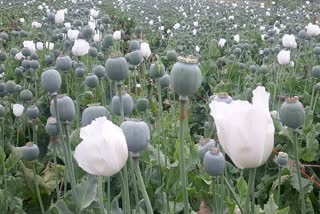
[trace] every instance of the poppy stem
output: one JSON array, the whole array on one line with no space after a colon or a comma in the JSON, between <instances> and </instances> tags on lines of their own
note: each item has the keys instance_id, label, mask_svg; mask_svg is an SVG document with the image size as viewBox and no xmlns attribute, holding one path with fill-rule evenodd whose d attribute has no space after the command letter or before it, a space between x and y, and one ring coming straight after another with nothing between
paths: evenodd
<instances>
[{"instance_id":1,"label":"poppy stem","mask_svg":"<svg viewBox=\"0 0 320 214\"><path fill-rule=\"evenodd\" d=\"M103 199L103 189L102 180L102 176L98 176L98 194L99 204L101 212L101 214L104 214L105 212L104 204Z\"/></svg>"},{"instance_id":2,"label":"poppy stem","mask_svg":"<svg viewBox=\"0 0 320 214\"><path fill-rule=\"evenodd\" d=\"M129 187L128 176L127 163L123 168L124 181L123 196L123 200L127 202L124 203L126 206L124 210L126 211L123 213L130 213L131 211L130 204ZM122 84L123 83L119 82L117 84L118 89L118 93L120 105L121 118L120 122L121 124L124 120L124 111L122 95Z\"/></svg>"},{"instance_id":3,"label":"poppy stem","mask_svg":"<svg viewBox=\"0 0 320 214\"><path fill-rule=\"evenodd\" d=\"M300 171L299 157L298 150L298 146L297 133L298 132L294 131L294 143L295 161L297 171L299 186L299 190L301 202L302 207L301 209L301 213L304 214L305 214L306 207L305 204L304 192L303 192L301 176Z\"/></svg>"},{"instance_id":4,"label":"poppy stem","mask_svg":"<svg viewBox=\"0 0 320 214\"><path fill-rule=\"evenodd\" d=\"M142 193L143 198L147 209L147 214L153 214L153 209L147 192L146 189L141 172L139 165L139 159L137 156L136 158L132 158L133 162L134 169L137 179L138 185Z\"/></svg>"},{"instance_id":5,"label":"poppy stem","mask_svg":"<svg viewBox=\"0 0 320 214\"><path fill-rule=\"evenodd\" d=\"M42 214L46 214L45 213L41 197L38 183L36 173L36 166L35 168L36 163L34 160L33 167L34 183L35 185L37 198L40 206L41 212Z\"/></svg>"},{"instance_id":6,"label":"poppy stem","mask_svg":"<svg viewBox=\"0 0 320 214\"><path fill-rule=\"evenodd\" d=\"M227 187L231 193L231 194L233 197L241 212L242 213L244 213L244 211L241 205L240 201L237 196L235 192L233 187L231 186L229 182L225 176L223 176L225 184L227 185Z\"/></svg>"},{"instance_id":7,"label":"poppy stem","mask_svg":"<svg viewBox=\"0 0 320 214\"><path fill-rule=\"evenodd\" d=\"M255 168L251 168L250 170L249 168L249 176L248 187L245 200L244 211L243 213L247 213L249 214L249 207L250 201L250 197L254 191L254 182L256 169ZM252 199L252 203L254 203L254 196Z\"/></svg>"},{"instance_id":8,"label":"poppy stem","mask_svg":"<svg viewBox=\"0 0 320 214\"><path fill-rule=\"evenodd\" d=\"M186 109L187 97L183 97L181 96L179 97L180 115L179 134L179 159L180 175L180 179L183 196L184 206L184 214L189 214L189 206L188 197L187 186L187 182L186 178L187 176L185 168L184 155L184 130L185 120L187 116L186 113Z\"/></svg>"},{"instance_id":9,"label":"poppy stem","mask_svg":"<svg viewBox=\"0 0 320 214\"><path fill-rule=\"evenodd\" d=\"M278 207L281 208L281 201L280 197L281 189L281 168L282 170L281 166L279 166L278 177Z\"/></svg>"}]
</instances>

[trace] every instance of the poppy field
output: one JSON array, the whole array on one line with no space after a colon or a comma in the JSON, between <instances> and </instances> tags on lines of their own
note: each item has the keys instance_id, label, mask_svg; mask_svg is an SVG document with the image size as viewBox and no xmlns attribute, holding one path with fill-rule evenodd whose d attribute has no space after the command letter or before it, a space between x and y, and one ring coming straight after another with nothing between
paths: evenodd
<instances>
[{"instance_id":1,"label":"poppy field","mask_svg":"<svg viewBox=\"0 0 320 214\"><path fill-rule=\"evenodd\" d=\"M3 0L0 4L0 212L6 214L253 214L320 214L320 49L319 4L308 1L288 1L280 0L257 2L251 1L171 0Z\"/></svg>"}]
</instances>

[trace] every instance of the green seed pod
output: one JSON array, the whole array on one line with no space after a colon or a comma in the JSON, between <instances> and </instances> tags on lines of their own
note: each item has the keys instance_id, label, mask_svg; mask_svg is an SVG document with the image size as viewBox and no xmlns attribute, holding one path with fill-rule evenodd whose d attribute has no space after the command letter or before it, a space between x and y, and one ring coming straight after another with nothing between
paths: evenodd
<instances>
[{"instance_id":1,"label":"green seed pod","mask_svg":"<svg viewBox=\"0 0 320 214\"><path fill-rule=\"evenodd\" d=\"M10 80L6 82L6 92L10 94L15 93L15 91L16 83L14 81Z\"/></svg>"},{"instance_id":2,"label":"green seed pod","mask_svg":"<svg viewBox=\"0 0 320 214\"><path fill-rule=\"evenodd\" d=\"M56 69L63 71L67 71L71 69L72 67L72 62L70 57L68 56L60 56L62 57L58 57L56 60Z\"/></svg>"},{"instance_id":3,"label":"green seed pod","mask_svg":"<svg viewBox=\"0 0 320 214\"><path fill-rule=\"evenodd\" d=\"M83 111L82 116L81 122L82 126L83 127L88 125L92 123L91 122L97 118L101 117L105 117L110 118L110 114L107 109L103 106L100 106L96 104L92 105L91 105Z\"/></svg>"},{"instance_id":4,"label":"green seed pod","mask_svg":"<svg viewBox=\"0 0 320 214\"><path fill-rule=\"evenodd\" d=\"M122 57L121 53L112 53L110 57L106 62L105 66L106 68L106 72L109 78L114 81L121 81L127 78L128 74L129 74L128 65L126 59L123 57Z\"/></svg>"},{"instance_id":5,"label":"green seed pod","mask_svg":"<svg viewBox=\"0 0 320 214\"><path fill-rule=\"evenodd\" d=\"M84 38L86 39L90 39L93 35L94 32L92 28L88 26L87 26L83 28L82 32L81 32Z\"/></svg>"},{"instance_id":6,"label":"green seed pod","mask_svg":"<svg viewBox=\"0 0 320 214\"><path fill-rule=\"evenodd\" d=\"M33 120L38 118L40 111L39 113L39 108L36 106L31 106L27 108L27 115L30 120Z\"/></svg>"},{"instance_id":7,"label":"green seed pod","mask_svg":"<svg viewBox=\"0 0 320 214\"><path fill-rule=\"evenodd\" d=\"M312 73L313 78L318 79L320 79L320 66L314 66L312 69L311 73Z\"/></svg>"},{"instance_id":8,"label":"green seed pod","mask_svg":"<svg viewBox=\"0 0 320 214\"><path fill-rule=\"evenodd\" d=\"M222 154L218 148L213 148L208 151L205 154L203 162L205 170L211 177L215 177L218 176L223 175L225 166L226 163L224 155Z\"/></svg>"},{"instance_id":9,"label":"green seed pod","mask_svg":"<svg viewBox=\"0 0 320 214\"><path fill-rule=\"evenodd\" d=\"M129 42L128 51L130 53L134 51L139 50L140 50L140 42L137 40L132 40Z\"/></svg>"},{"instance_id":10,"label":"green seed pod","mask_svg":"<svg viewBox=\"0 0 320 214\"><path fill-rule=\"evenodd\" d=\"M43 88L44 86L45 91L49 92L50 93L55 93L60 89L61 85L62 82L61 77L59 72L53 69L48 69L50 70L47 70L41 74L41 84Z\"/></svg>"},{"instance_id":11,"label":"green seed pod","mask_svg":"<svg viewBox=\"0 0 320 214\"><path fill-rule=\"evenodd\" d=\"M200 69L196 63L197 63L195 60L188 58L179 57L177 62L173 65L171 72L170 78L170 82L175 92L181 96L186 97L186 96L190 96L196 93L200 86L202 81L202 78Z\"/></svg>"},{"instance_id":12,"label":"green seed pod","mask_svg":"<svg viewBox=\"0 0 320 214\"><path fill-rule=\"evenodd\" d=\"M176 62L178 57L178 55L175 50L171 50L167 51L167 52L166 56L169 61Z\"/></svg>"},{"instance_id":13,"label":"green seed pod","mask_svg":"<svg viewBox=\"0 0 320 214\"><path fill-rule=\"evenodd\" d=\"M257 69L256 65L250 65L249 69L251 73L256 73L258 69Z\"/></svg>"},{"instance_id":14,"label":"green seed pod","mask_svg":"<svg viewBox=\"0 0 320 214\"><path fill-rule=\"evenodd\" d=\"M151 64L150 67L150 75L153 79L160 78L165 74L165 68L164 64L160 61L156 61L156 62Z\"/></svg>"},{"instance_id":15,"label":"green seed pod","mask_svg":"<svg viewBox=\"0 0 320 214\"><path fill-rule=\"evenodd\" d=\"M40 152L38 146L32 142L29 142L25 145L27 146L20 147L22 155L22 159L28 161L32 161L38 159Z\"/></svg>"},{"instance_id":16,"label":"green seed pod","mask_svg":"<svg viewBox=\"0 0 320 214\"><path fill-rule=\"evenodd\" d=\"M31 60L30 63L30 68L35 70L40 68L40 65L38 61L36 60Z\"/></svg>"},{"instance_id":17,"label":"green seed pod","mask_svg":"<svg viewBox=\"0 0 320 214\"><path fill-rule=\"evenodd\" d=\"M73 101L70 97L62 95L61 95L57 97L57 101L58 111L60 117L60 121L64 122L68 122L72 121L75 117L75 105ZM54 101L52 99L50 106L50 112L53 117L56 117L55 109L54 105Z\"/></svg>"},{"instance_id":18,"label":"green seed pod","mask_svg":"<svg viewBox=\"0 0 320 214\"><path fill-rule=\"evenodd\" d=\"M132 51L129 55L130 60L130 64L136 66L140 64L143 60L143 56L140 50L134 50L136 51Z\"/></svg>"},{"instance_id":19,"label":"green seed pod","mask_svg":"<svg viewBox=\"0 0 320 214\"><path fill-rule=\"evenodd\" d=\"M133 153L133 156L139 156L139 153L145 149L148 145L150 142L150 131L148 126L145 122L141 121L124 121L120 126L125 136L128 147L128 150Z\"/></svg>"},{"instance_id":20,"label":"green seed pod","mask_svg":"<svg viewBox=\"0 0 320 214\"><path fill-rule=\"evenodd\" d=\"M24 70L25 69L19 67L15 69L14 72L17 77L19 77L23 76Z\"/></svg>"},{"instance_id":21,"label":"green seed pod","mask_svg":"<svg viewBox=\"0 0 320 214\"><path fill-rule=\"evenodd\" d=\"M50 55L46 55L45 57L45 61L48 66L53 64L53 60L51 56Z\"/></svg>"},{"instance_id":22,"label":"green seed pod","mask_svg":"<svg viewBox=\"0 0 320 214\"><path fill-rule=\"evenodd\" d=\"M313 49L313 53L318 56L320 55L320 47L316 46L318 47L316 47Z\"/></svg>"},{"instance_id":23,"label":"green seed pod","mask_svg":"<svg viewBox=\"0 0 320 214\"><path fill-rule=\"evenodd\" d=\"M99 66L95 66L92 71L93 71L93 72L99 79L103 78L106 74L105 67L101 65L97 65Z\"/></svg>"},{"instance_id":24,"label":"green seed pod","mask_svg":"<svg viewBox=\"0 0 320 214\"><path fill-rule=\"evenodd\" d=\"M53 137L54 137L58 136L59 132L59 131L57 123L56 118L52 117L49 117L46 124L45 129L45 130L48 135L48 136Z\"/></svg>"},{"instance_id":25,"label":"green seed pod","mask_svg":"<svg viewBox=\"0 0 320 214\"><path fill-rule=\"evenodd\" d=\"M106 35L102 42L102 45L103 49L110 49L113 45L113 36L111 34L107 34L109 35Z\"/></svg>"},{"instance_id":26,"label":"green seed pod","mask_svg":"<svg viewBox=\"0 0 320 214\"><path fill-rule=\"evenodd\" d=\"M137 111L142 112L146 111L149 106L149 100L146 98L138 98L136 101L136 107Z\"/></svg>"},{"instance_id":27,"label":"green seed pod","mask_svg":"<svg viewBox=\"0 0 320 214\"><path fill-rule=\"evenodd\" d=\"M275 158L275 162L280 166L282 167L287 165L288 161L288 154L284 152L279 152L278 156Z\"/></svg>"},{"instance_id":28,"label":"green seed pod","mask_svg":"<svg viewBox=\"0 0 320 214\"><path fill-rule=\"evenodd\" d=\"M282 105L279 112L280 120L285 126L290 127L288 128L296 129L303 125L305 116L305 110L301 102L300 102L298 97L295 97L291 98L287 98L287 99Z\"/></svg>"},{"instance_id":29,"label":"green seed pod","mask_svg":"<svg viewBox=\"0 0 320 214\"><path fill-rule=\"evenodd\" d=\"M93 92L91 91L85 91L84 94L85 99L90 100L94 98Z\"/></svg>"},{"instance_id":30,"label":"green seed pod","mask_svg":"<svg viewBox=\"0 0 320 214\"><path fill-rule=\"evenodd\" d=\"M31 55L31 50L30 49L25 47L26 48L22 48L21 50L21 54L25 57L27 57Z\"/></svg>"},{"instance_id":31,"label":"green seed pod","mask_svg":"<svg viewBox=\"0 0 320 214\"><path fill-rule=\"evenodd\" d=\"M19 53L19 50L16 48L11 48L10 50L10 54L12 57L17 56L15 55Z\"/></svg>"},{"instance_id":32,"label":"green seed pod","mask_svg":"<svg viewBox=\"0 0 320 214\"><path fill-rule=\"evenodd\" d=\"M0 62L4 62L7 58L7 54L5 52L1 51L0 52Z\"/></svg>"},{"instance_id":33,"label":"green seed pod","mask_svg":"<svg viewBox=\"0 0 320 214\"><path fill-rule=\"evenodd\" d=\"M21 66L25 69L30 69L30 60L23 60L21 65L23 65Z\"/></svg>"},{"instance_id":34,"label":"green seed pod","mask_svg":"<svg viewBox=\"0 0 320 214\"><path fill-rule=\"evenodd\" d=\"M94 58L98 56L98 50L95 48L94 47L90 47L88 53L89 56Z\"/></svg>"},{"instance_id":35,"label":"green seed pod","mask_svg":"<svg viewBox=\"0 0 320 214\"><path fill-rule=\"evenodd\" d=\"M24 91L23 89L20 93L20 98L23 102L27 102L32 100L33 94L30 90L26 89Z\"/></svg>"},{"instance_id":36,"label":"green seed pod","mask_svg":"<svg viewBox=\"0 0 320 214\"><path fill-rule=\"evenodd\" d=\"M85 69L84 65L78 65L76 69L75 70L75 75L79 78L80 78L84 77L85 73Z\"/></svg>"},{"instance_id":37,"label":"green seed pod","mask_svg":"<svg viewBox=\"0 0 320 214\"><path fill-rule=\"evenodd\" d=\"M262 74L267 74L269 70L267 65L262 65L259 69L259 73Z\"/></svg>"},{"instance_id":38,"label":"green seed pod","mask_svg":"<svg viewBox=\"0 0 320 214\"><path fill-rule=\"evenodd\" d=\"M122 94L123 104L124 116L128 116L132 112L134 104L132 98L129 94L125 93ZM112 111L115 115L120 116L121 116L120 103L119 96L117 95L112 98L111 106L112 110Z\"/></svg>"},{"instance_id":39,"label":"green seed pod","mask_svg":"<svg viewBox=\"0 0 320 214\"><path fill-rule=\"evenodd\" d=\"M170 84L170 75L168 74L164 74L160 79L160 84L161 88L168 88Z\"/></svg>"},{"instance_id":40,"label":"green seed pod","mask_svg":"<svg viewBox=\"0 0 320 214\"><path fill-rule=\"evenodd\" d=\"M99 83L99 79L98 78L95 74L91 73L89 73L87 77L85 79L85 85L90 88L94 88L97 87L98 83Z\"/></svg>"},{"instance_id":41,"label":"green seed pod","mask_svg":"<svg viewBox=\"0 0 320 214\"><path fill-rule=\"evenodd\" d=\"M212 148L217 146L216 142L212 139L201 139L198 145L198 151L197 149L199 159L202 164L205 155L207 151L208 151Z\"/></svg>"}]
</instances>

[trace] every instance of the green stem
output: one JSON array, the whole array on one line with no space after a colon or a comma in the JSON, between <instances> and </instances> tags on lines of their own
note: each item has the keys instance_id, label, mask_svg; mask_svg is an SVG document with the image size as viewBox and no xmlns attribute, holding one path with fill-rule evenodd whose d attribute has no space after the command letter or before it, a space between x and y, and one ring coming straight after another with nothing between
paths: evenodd
<instances>
[{"instance_id":1,"label":"green stem","mask_svg":"<svg viewBox=\"0 0 320 214\"><path fill-rule=\"evenodd\" d=\"M301 212L303 214L305 214L305 210L306 210L304 194L302 186L301 176L300 171L299 156L298 151L298 147L297 132L294 131L294 147L295 157L295 161L297 172L299 184L299 190L302 207Z\"/></svg>"},{"instance_id":2,"label":"green stem","mask_svg":"<svg viewBox=\"0 0 320 214\"><path fill-rule=\"evenodd\" d=\"M3 194L4 198L3 196L4 204L3 202L4 206L4 211L7 211L7 200L6 195L7 187L6 176L6 172L5 161L6 157L4 147L5 149L4 134L4 123L2 119L1 122L1 143L2 149L1 153L2 151L4 156L3 159L2 167L3 175L3 180L4 190Z\"/></svg>"},{"instance_id":3,"label":"green stem","mask_svg":"<svg viewBox=\"0 0 320 214\"><path fill-rule=\"evenodd\" d=\"M186 113L186 109L187 97L184 97L180 96L179 99L180 113L180 117L179 136L179 159L180 175L180 179L183 196L184 206L184 214L189 214L189 204L188 200L187 183L186 176L187 176L185 168L184 155L184 131L185 120L187 116Z\"/></svg>"},{"instance_id":4,"label":"green stem","mask_svg":"<svg viewBox=\"0 0 320 214\"><path fill-rule=\"evenodd\" d=\"M104 204L103 199L103 192L102 177L100 176L98 176L98 196L99 204L101 212L101 214L104 214L105 212Z\"/></svg>"},{"instance_id":5,"label":"green stem","mask_svg":"<svg viewBox=\"0 0 320 214\"><path fill-rule=\"evenodd\" d=\"M134 192L135 204L136 207L139 202L138 190L137 185L136 177L134 175L134 170L133 161L131 161L131 154L129 154L129 157L128 162L130 165L130 172L132 175L133 188Z\"/></svg>"},{"instance_id":6,"label":"green stem","mask_svg":"<svg viewBox=\"0 0 320 214\"><path fill-rule=\"evenodd\" d=\"M73 176L71 165L72 162L71 161L69 158L68 146L65 144L69 144L69 137L68 133L66 133L66 137L67 139L65 141L59 114L57 100L57 95L53 95L55 113L56 115L56 119L59 130L60 136L61 136L62 144L65 160L65 165L66 165L65 169L67 172L67 176L71 184L71 190L73 198L73 200L76 205L76 213L79 213L79 209L77 204L77 196L75 190L75 179Z\"/></svg>"},{"instance_id":7,"label":"green stem","mask_svg":"<svg viewBox=\"0 0 320 214\"><path fill-rule=\"evenodd\" d=\"M144 184L143 177L142 177L139 165L139 158L133 158L132 161L133 159L134 170L137 178L138 186L139 186L142 193L143 197L147 210L147 214L153 214L153 208L152 208L150 200Z\"/></svg>"},{"instance_id":8,"label":"green stem","mask_svg":"<svg viewBox=\"0 0 320 214\"><path fill-rule=\"evenodd\" d=\"M241 212L242 213L244 213L244 211L240 202L240 201L237 196L235 192L233 187L232 187L228 181L225 176L223 176L224 180L225 184L226 182L227 187L231 193L233 197Z\"/></svg>"},{"instance_id":9,"label":"green stem","mask_svg":"<svg viewBox=\"0 0 320 214\"><path fill-rule=\"evenodd\" d=\"M281 168L282 170L281 166L279 166L278 177L278 199L277 197L278 201L278 207L281 208L281 201L280 197L281 189Z\"/></svg>"},{"instance_id":10,"label":"green stem","mask_svg":"<svg viewBox=\"0 0 320 214\"><path fill-rule=\"evenodd\" d=\"M250 198L252 191L253 188L254 190L254 185L255 173L256 169L255 168L251 168L250 170L249 168L249 176L248 187L246 195L244 209L244 213L249 214L249 210Z\"/></svg>"},{"instance_id":11,"label":"green stem","mask_svg":"<svg viewBox=\"0 0 320 214\"><path fill-rule=\"evenodd\" d=\"M131 212L130 203L129 189L128 174L127 170L127 166L126 164L123 168L124 180L124 190L123 197L126 202L126 204L125 202L126 207L125 209L127 213L129 213ZM121 119L121 124L124 120L124 111L122 95L122 83L120 82L119 81L117 86L118 88L118 93L120 105Z\"/></svg>"},{"instance_id":12,"label":"green stem","mask_svg":"<svg viewBox=\"0 0 320 214\"><path fill-rule=\"evenodd\" d=\"M54 154L54 158L55 174L55 183L56 187L57 201L59 200L60 196L60 192L59 185L58 176L57 161L57 155L56 146L58 145L54 144L53 143Z\"/></svg>"},{"instance_id":13,"label":"green stem","mask_svg":"<svg viewBox=\"0 0 320 214\"><path fill-rule=\"evenodd\" d=\"M107 180L107 189L108 187L107 192L107 197L108 195L107 200L107 205L108 213L111 213L111 191L110 187L111 189L111 184L110 177L108 177Z\"/></svg>"},{"instance_id":14,"label":"green stem","mask_svg":"<svg viewBox=\"0 0 320 214\"><path fill-rule=\"evenodd\" d=\"M33 170L34 180L36 191L36 193L40 207L41 211L42 214L46 214L45 213L41 197L39 188L36 174L36 167L35 169L36 162L34 162L33 165Z\"/></svg>"}]
</instances>

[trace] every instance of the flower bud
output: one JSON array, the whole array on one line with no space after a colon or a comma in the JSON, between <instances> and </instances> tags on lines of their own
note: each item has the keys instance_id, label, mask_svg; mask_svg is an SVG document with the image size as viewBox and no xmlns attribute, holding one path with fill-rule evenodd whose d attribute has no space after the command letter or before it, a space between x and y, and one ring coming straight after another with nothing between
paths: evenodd
<instances>
[{"instance_id":1,"label":"flower bud","mask_svg":"<svg viewBox=\"0 0 320 214\"><path fill-rule=\"evenodd\" d=\"M160 78L165 74L165 67L161 61L156 61L156 62L151 64L150 69L150 75L153 79Z\"/></svg>"}]
</instances>

